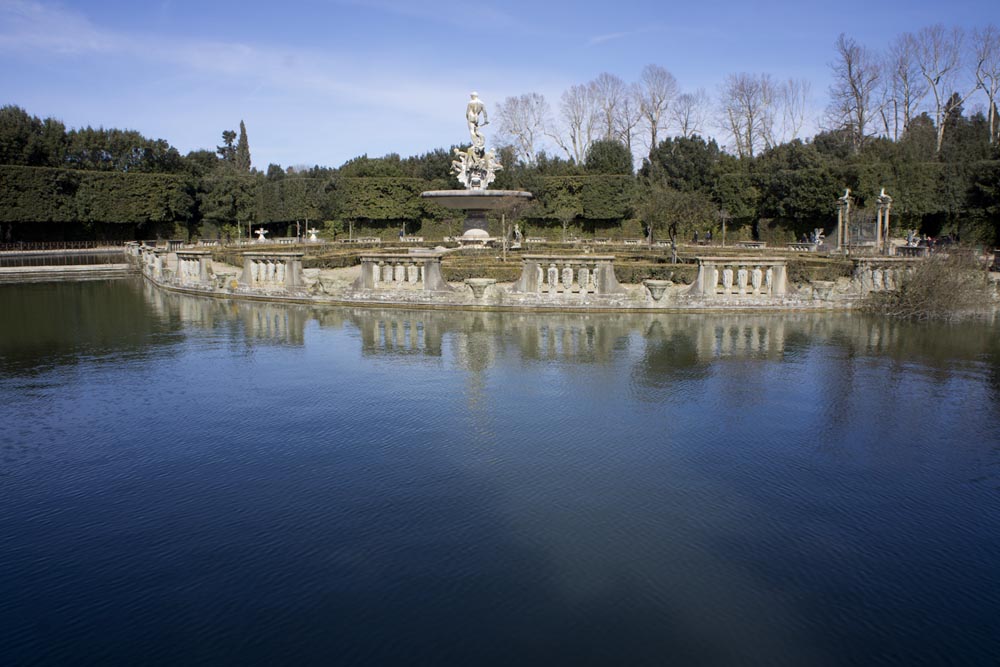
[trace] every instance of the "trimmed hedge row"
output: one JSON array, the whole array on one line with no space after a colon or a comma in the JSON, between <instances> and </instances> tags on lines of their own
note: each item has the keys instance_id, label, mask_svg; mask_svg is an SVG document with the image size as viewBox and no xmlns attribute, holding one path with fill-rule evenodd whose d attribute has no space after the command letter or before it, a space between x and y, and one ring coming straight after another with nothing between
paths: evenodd
<instances>
[{"instance_id":1,"label":"trimmed hedge row","mask_svg":"<svg viewBox=\"0 0 1000 667\"><path fill-rule=\"evenodd\" d=\"M43 167L5 166L0 167L0 222L85 222L130 223L187 221L193 217L195 210L194 183L185 176L161 174L88 171Z\"/></svg>"}]
</instances>

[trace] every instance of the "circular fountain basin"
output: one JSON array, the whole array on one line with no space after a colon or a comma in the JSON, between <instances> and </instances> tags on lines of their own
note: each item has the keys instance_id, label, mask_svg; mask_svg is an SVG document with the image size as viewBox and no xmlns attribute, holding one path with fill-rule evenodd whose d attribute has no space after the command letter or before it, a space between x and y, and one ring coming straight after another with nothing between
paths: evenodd
<instances>
[{"instance_id":1,"label":"circular fountain basin","mask_svg":"<svg viewBox=\"0 0 1000 667\"><path fill-rule=\"evenodd\" d=\"M426 191L421 193L421 197L430 200L447 208L477 210L490 210L509 207L512 203L512 198L528 200L534 197L532 193L523 191L503 190L443 190L439 191Z\"/></svg>"}]
</instances>

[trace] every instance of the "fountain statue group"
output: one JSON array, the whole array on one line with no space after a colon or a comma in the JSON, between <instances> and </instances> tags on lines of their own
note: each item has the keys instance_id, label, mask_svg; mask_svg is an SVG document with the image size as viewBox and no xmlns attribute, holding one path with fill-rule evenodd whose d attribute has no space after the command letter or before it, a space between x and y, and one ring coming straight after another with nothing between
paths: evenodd
<instances>
[{"instance_id":1,"label":"fountain statue group","mask_svg":"<svg viewBox=\"0 0 1000 667\"><path fill-rule=\"evenodd\" d=\"M479 129L489 123L485 106L476 92L472 92L467 106L466 117L472 142L471 146L465 151L459 148L454 149L456 159L452 161L452 172L468 190L482 190L495 180L495 173L503 168L493 149L486 151L485 146L485 138Z\"/></svg>"}]
</instances>

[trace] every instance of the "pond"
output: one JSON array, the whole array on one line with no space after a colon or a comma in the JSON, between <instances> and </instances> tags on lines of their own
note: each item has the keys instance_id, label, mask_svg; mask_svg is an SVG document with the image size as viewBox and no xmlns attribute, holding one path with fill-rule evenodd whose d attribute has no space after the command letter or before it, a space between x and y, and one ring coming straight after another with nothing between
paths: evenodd
<instances>
[{"instance_id":1,"label":"pond","mask_svg":"<svg viewBox=\"0 0 1000 667\"><path fill-rule=\"evenodd\" d=\"M846 314L531 314L318 308L185 297L166 293L137 280L0 286L0 660L5 664L612 664L984 664L1000 655L1000 331L995 323L942 326L900 324Z\"/></svg>"}]
</instances>

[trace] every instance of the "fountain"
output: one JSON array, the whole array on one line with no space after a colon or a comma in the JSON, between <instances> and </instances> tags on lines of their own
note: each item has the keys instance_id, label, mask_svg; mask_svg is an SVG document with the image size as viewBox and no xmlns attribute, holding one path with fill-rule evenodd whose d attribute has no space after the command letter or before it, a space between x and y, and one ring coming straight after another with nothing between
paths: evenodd
<instances>
[{"instance_id":1,"label":"fountain","mask_svg":"<svg viewBox=\"0 0 1000 667\"><path fill-rule=\"evenodd\" d=\"M489 123L485 106L473 91L465 113L473 145L466 150L454 148L456 158L452 163L452 172L464 186L465 190L440 190L422 192L421 197L452 209L464 209L466 213L462 236L457 240L463 245L484 245L491 239L487 230L486 214L488 210L508 208L520 199L527 200L534 196L530 192L510 190L487 190L488 186L494 181L496 172L503 168L493 150L486 151L484 137L479 128Z\"/></svg>"}]
</instances>

